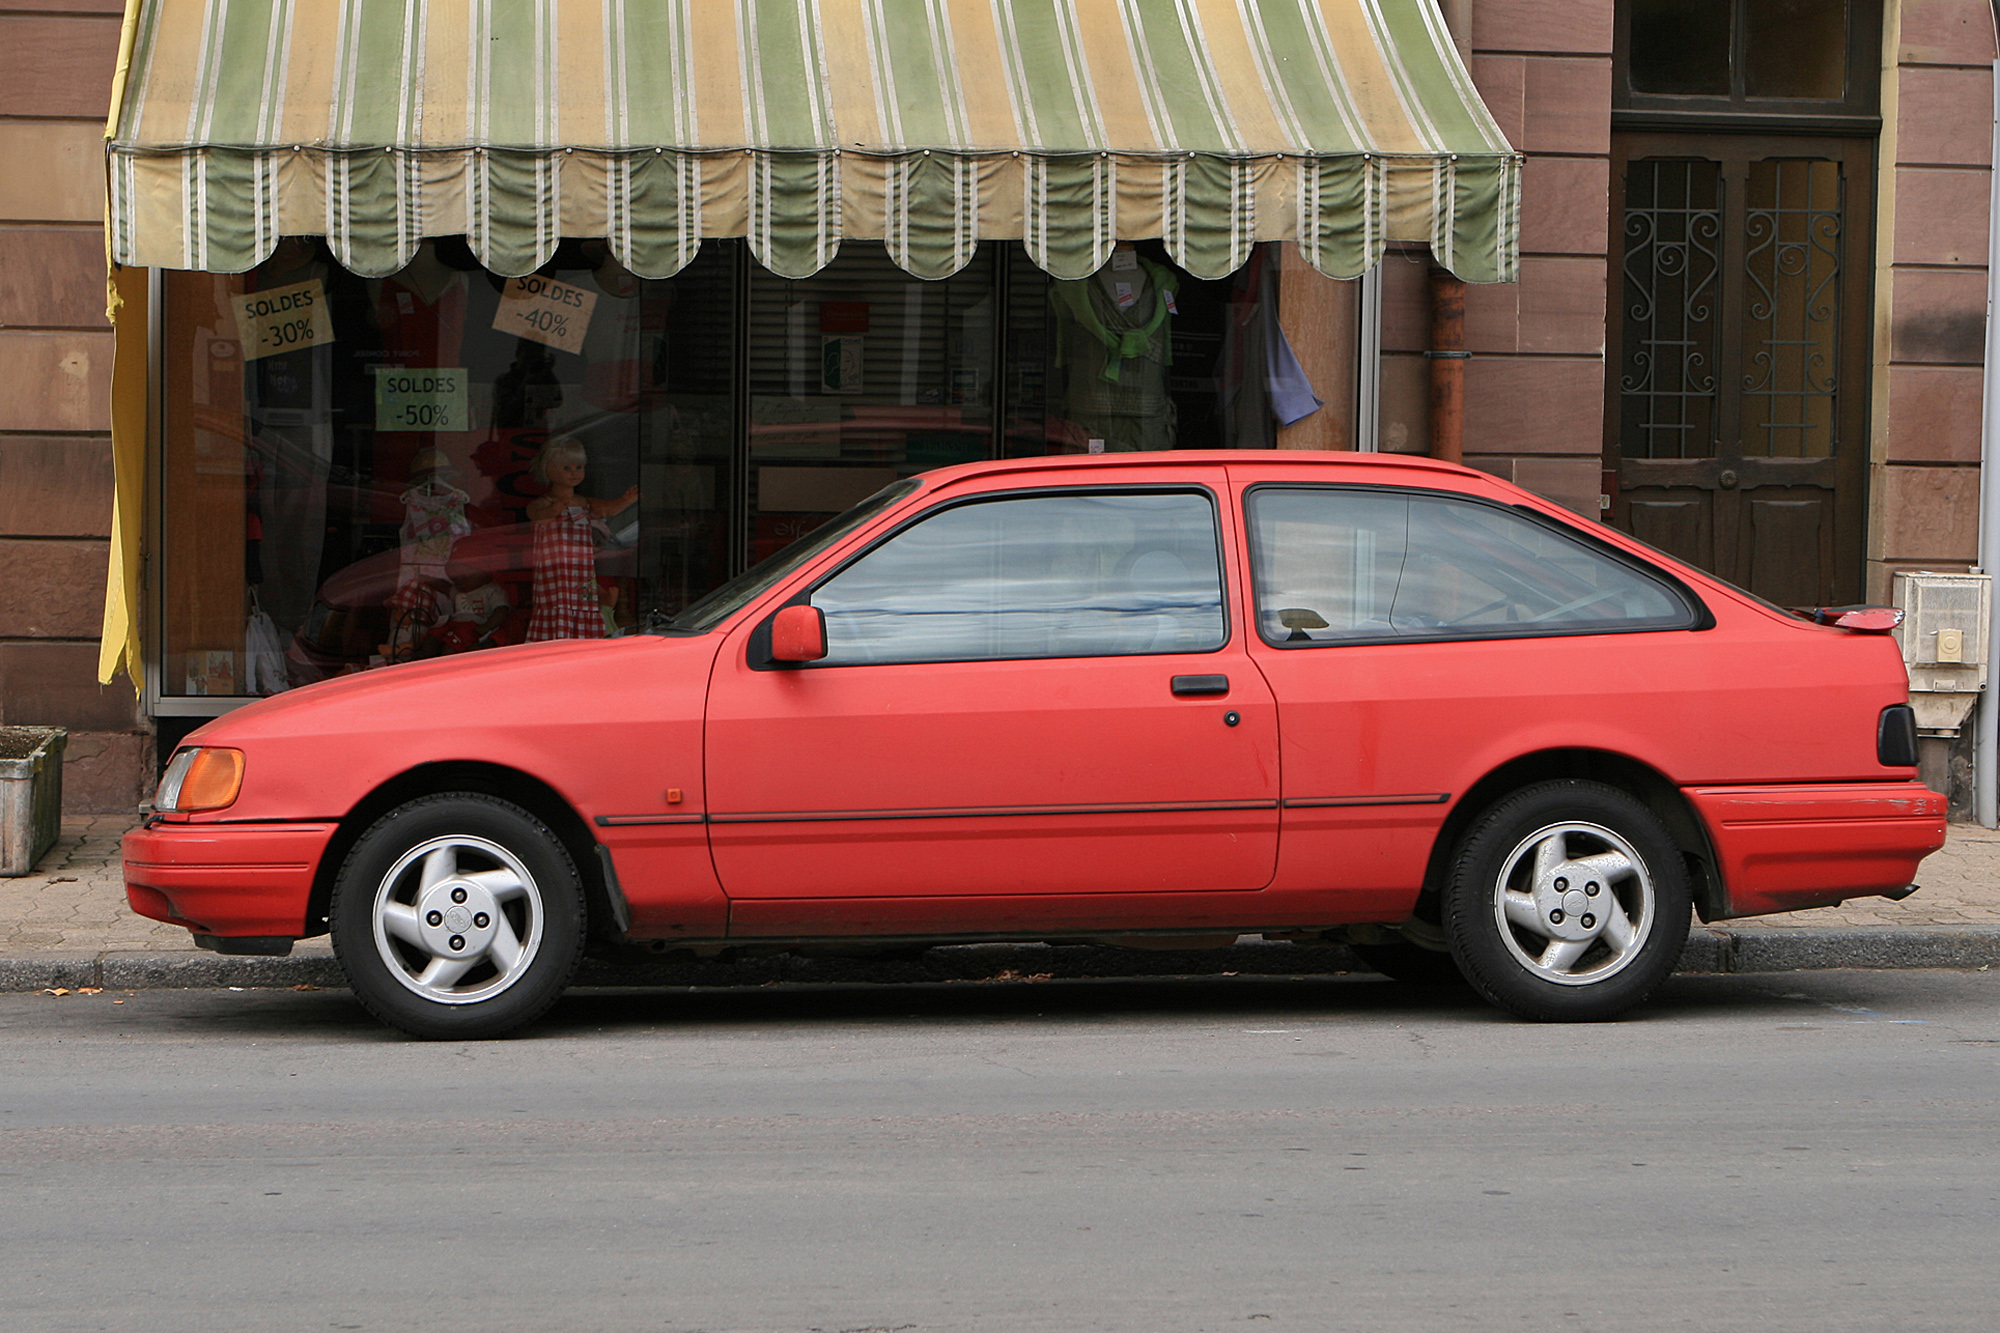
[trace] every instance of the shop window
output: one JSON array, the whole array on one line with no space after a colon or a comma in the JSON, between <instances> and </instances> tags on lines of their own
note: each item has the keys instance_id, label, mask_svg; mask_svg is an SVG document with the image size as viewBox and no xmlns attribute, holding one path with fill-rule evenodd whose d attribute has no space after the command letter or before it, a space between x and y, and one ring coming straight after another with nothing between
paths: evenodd
<instances>
[{"instance_id":1,"label":"shop window","mask_svg":"<svg viewBox=\"0 0 2000 1333\"><path fill-rule=\"evenodd\" d=\"M881 245L851 241L822 273L790 281L756 266L740 241L713 240L672 280L641 280L620 267L602 242L565 240L544 270L519 280L481 270L461 237L426 241L403 273L369 280L341 269L318 239L287 238L249 274L165 273L162 309L159 692L166 697L258 695L372 667L545 638L597 637L680 611L898 477L996 455L1273 445L1279 426L1319 410L1353 423L1353 377L1313 386L1298 368L1279 321L1281 266L1300 262L1292 248L1263 244L1236 276L1204 283L1172 267L1158 242L1122 245L1102 273L1079 282L1053 282L1014 244L988 244L953 278L923 282L896 268ZM1331 342L1355 345L1355 305L1335 301Z\"/></svg>"},{"instance_id":2,"label":"shop window","mask_svg":"<svg viewBox=\"0 0 2000 1333\"><path fill-rule=\"evenodd\" d=\"M1319 488L1252 490L1247 503L1259 632L1278 647L1404 639L1488 637L1686 627L1691 613L1681 598L1651 576L1527 517L1484 504L1396 493Z\"/></svg>"},{"instance_id":3,"label":"shop window","mask_svg":"<svg viewBox=\"0 0 2000 1333\"><path fill-rule=\"evenodd\" d=\"M925 469L993 457L997 246L988 246L960 273L938 282L917 281L893 264L882 245L846 245L833 263L808 279L788 280L757 267L750 276L747 372L750 494L749 560L762 560L895 479Z\"/></svg>"},{"instance_id":4,"label":"shop window","mask_svg":"<svg viewBox=\"0 0 2000 1333\"><path fill-rule=\"evenodd\" d=\"M1214 504L1205 493L1064 495L977 502L948 508L893 536L820 587L811 600L825 614L829 665L1211 652L1226 640Z\"/></svg>"},{"instance_id":5,"label":"shop window","mask_svg":"<svg viewBox=\"0 0 2000 1333\"><path fill-rule=\"evenodd\" d=\"M1222 280L1200 280L1174 267L1159 242L1120 243L1105 267L1087 279L1060 282L1034 266L1018 246L1009 247L1006 281L1005 451L1009 457L1051 453L1275 447L1279 428L1324 410L1339 418L1333 438L1351 446L1355 406L1351 368L1337 382L1310 383L1300 369L1279 319L1282 266L1304 266L1294 246L1259 244L1244 268ZM1325 330L1337 363L1352 368L1357 341L1357 283L1333 284L1336 328ZM1309 271L1306 281L1331 283Z\"/></svg>"},{"instance_id":6,"label":"shop window","mask_svg":"<svg viewBox=\"0 0 2000 1333\"><path fill-rule=\"evenodd\" d=\"M267 262L245 275L167 273L163 351L162 694L252 696L381 664L539 638L605 635L650 609L673 613L729 575L736 261L731 247L713 247L672 281L643 282L621 268L600 243L564 243L552 265L530 280L504 280L480 270L462 241L425 242L411 266L388 279L366 280L337 267L317 240L285 239ZM560 535L535 522L530 508L552 492L551 460L573 469L558 483Z\"/></svg>"}]
</instances>

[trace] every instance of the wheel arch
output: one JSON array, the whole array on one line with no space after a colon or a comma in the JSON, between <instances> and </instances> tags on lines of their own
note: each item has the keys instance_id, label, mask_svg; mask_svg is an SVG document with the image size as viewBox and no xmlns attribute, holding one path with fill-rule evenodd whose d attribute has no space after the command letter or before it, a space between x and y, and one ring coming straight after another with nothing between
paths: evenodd
<instances>
[{"instance_id":1,"label":"wheel arch","mask_svg":"<svg viewBox=\"0 0 2000 1333\"><path fill-rule=\"evenodd\" d=\"M1432 922L1439 921L1439 894L1449 871L1452 854L1468 828L1486 810L1512 792L1545 780L1570 779L1592 781L1621 790L1642 801L1664 824L1684 859L1698 915L1705 922L1727 914L1727 895L1707 828L1677 785L1657 769L1628 755L1588 748L1561 748L1534 752L1506 762L1482 777L1455 801L1436 837L1427 864L1423 888L1414 914Z\"/></svg>"},{"instance_id":2,"label":"wheel arch","mask_svg":"<svg viewBox=\"0 0 2000 1333\"><path fill-rule=\"evenodd\" d=\"M583 818L561 794L539 778L504 765L473 761L444 761L414 767L378 785L344 815L316 870L305 919L307 936L325 934L329 928L328 914L335 881L354 844L382 815L414 798L448 792L467 792L494 796L520 806L546 824L562 842L578 872L585 896L587 939L607 929L617 920L598 853L599 844Z\"/></svg>"}]
</instances>

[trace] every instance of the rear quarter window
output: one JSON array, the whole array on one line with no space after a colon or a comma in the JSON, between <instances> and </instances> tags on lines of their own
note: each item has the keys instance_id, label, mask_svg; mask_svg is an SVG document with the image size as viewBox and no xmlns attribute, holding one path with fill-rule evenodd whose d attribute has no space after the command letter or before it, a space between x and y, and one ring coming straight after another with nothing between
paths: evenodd
<instances>
[{"instance_id":1,"label":"rear quarter window","mask_svg":"<svg viewBox=\"0 0 2000 1333\"><path fill-rule=\"evenodd\" d=\"M1257 624L1261 637L1277 646L1428 639L1487 638L1691 628L1698 614L1688 595L1665 578L1545 521L1488 503L1433 494L1326 487L1259 487L1246 500Z\"/></svg>"}]
</instances>

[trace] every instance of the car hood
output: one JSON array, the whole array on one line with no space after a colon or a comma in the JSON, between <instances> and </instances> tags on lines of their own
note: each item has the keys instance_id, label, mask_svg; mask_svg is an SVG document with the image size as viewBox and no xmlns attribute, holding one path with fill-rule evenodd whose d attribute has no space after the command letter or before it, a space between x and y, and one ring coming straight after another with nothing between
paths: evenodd
<instances>
[{"instance_id":1,"label":"car hood","mask_svg":"<svg viewBox=\"0 0 2000 1333\"><path fill-rule=\"evenodd\" d=\"M342 731L410 727L432 732L462 724L487 724L528 704L544 714L560 711L560 700L624 693L635 676L662 683L675 678L682 685L705 680L721 635L677 636L642 634L595 640L563 640L498 648L427 661L395 665L299 687L252 703L216 719L189 736L188 744L236 745L255 740L325 735Z\"/></svg>"}]
</instances>

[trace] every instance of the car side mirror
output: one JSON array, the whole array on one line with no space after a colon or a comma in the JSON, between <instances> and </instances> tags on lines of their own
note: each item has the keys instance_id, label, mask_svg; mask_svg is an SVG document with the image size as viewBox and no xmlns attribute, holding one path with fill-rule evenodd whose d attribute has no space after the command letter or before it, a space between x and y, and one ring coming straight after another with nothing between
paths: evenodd
<instances>
[{"instance_id":1,"label":"car side mirror","mask_svg":"<svg viewBox=\"0 0 2000 1333\"><path fill-rule=\"evenodd\" d=\"M801 663L819 660L827 655L824 615L819 608L805 604L785 606L777 612L771 623L771 659L783 663Z\"/></svg>"}]
</instances>

